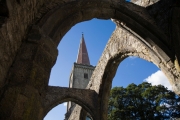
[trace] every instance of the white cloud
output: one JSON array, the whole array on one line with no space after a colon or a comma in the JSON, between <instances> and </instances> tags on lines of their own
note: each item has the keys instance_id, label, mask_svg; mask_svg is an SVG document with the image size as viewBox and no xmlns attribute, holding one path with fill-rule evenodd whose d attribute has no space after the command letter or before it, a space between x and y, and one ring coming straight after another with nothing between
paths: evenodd
<instances>
[{"instance_id":1,"label":"white cloud","mask_svg":"<svg viewBox=\"0 0 180 120\"><path fill-rule=\"evenodd\" d=\"M67 102L66 102L62 104L65 106L67 106Z\"/></svg>"},{"instance_id":2,"label":"white cloud","mask_svg":"<svg viewBox=\"0 0 180 120\"><path fill-rule=\"evenodd\" d=\"M158 71L154 73L144 80L145 81L152 84L153 85L159 85L160 84L168 88L168 90L172 90L172 87L169 82L167 78L162 71L158 70Z\"/></svg>"}]
</instances>

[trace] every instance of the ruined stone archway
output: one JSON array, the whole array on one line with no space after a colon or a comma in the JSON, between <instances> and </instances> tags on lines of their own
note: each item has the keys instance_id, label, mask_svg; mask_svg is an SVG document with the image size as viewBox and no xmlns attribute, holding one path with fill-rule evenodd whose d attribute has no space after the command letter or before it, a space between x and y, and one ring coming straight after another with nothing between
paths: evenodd
<instances>
[{"instance_id":1,"label":"ruined stone archway","mask_svg":"<svg viewBox=\"0 0 180 120\"><path fill-rule=\"evenodd\" d=\"M57 50L56 48L61 39L68 30L74 25L79 22L91 19L93 18L108 19L112 18L118 20L119 23L141 41L151 52L153 51L155 55L162 64L160 65L169 78L175 77L178 81L179 73L177 70L179 67L177 58L180 58L179 53L179 35L177 34L179 30L179 25L177 21L180 19L178 14L169 14L172 19L169 24L174 31L172 34L172 29L168 31L169 35L165 34L164 30L160 28L157 21L152 14L150 14L149 9L158 13L158 9L150 8L141 7L132 3L128 3L123 0L77 0L79 1L69 0L65 1L53 0L50 2L46 0L37 1L35 0L30 0L28 1L8 1L1 3L8 7L5 7L6 11L4 16L1 23L0 35L1 43L2 43L0 48L2 52L0 56L1 63L0 70L2 74L0 78L1 97L0 102L0 118L5 119L38 119L42 118L44 111L42 100L44 99L48 88L48 82L50 71L56 60L57 54ZM105 68L99 68L102 73L96 76L90 85L89 84L90 89L94 90L99 94L100 104L98 108L100 112L107 109L101 106L106 105L107 95L102 93L106 92L103 88L109 83L104 80L109 77L103 74L108 72L108 67L114 70L117 66L113 59L120 55L120 53L116 56L102 57L102 63L107 67ZM174 89L178 93L180 88L177 80L174 85ZM177 1L176 0L172 0L171 4L164 2L165 6L176 5ZM179 11L179 7L175 6L175 8L168 8L169 11ZM113 77L115 71L111 71L112 73L109 78ZM156 7L162 10L167 9L163 7ZM156 14L160 19L163 18L160 14ZM106 119L104 112L101 119ZM113 50L109 49L109 53L113 53ZM125 49L123 53L131 50ZM117 63L121 61L117 59ZM17 23L24 23L20 25ZM174 64L174 60L176 60Z\"/></svg>"},{"instance_id":2,"label":"ruined stone archway","mask_svg":"<svg viewBox=\"0 0 180 120\"><path fill-rule=\"evenodd\" d=\"M54 9L52 9L50 13L52 13L50 17L49 18L49 14L43 18L41 20L38 25L39 25L42 30L51 38L52 38L55 43L56 44L60 43L58 38L62 38L63 35L68 31L71 26L78 22L83 21L87 19L91 19L91 16L89 16L89 13L93 14L94 17L103 18L105 14L110 15L109 18L113 18L117 19L122 22L119 23L122 24L126 24L123 26L127 28L130 27L136 35L137 33L139 38L139 40L143 43L150 47L149 48L153 46L153 47L158 50L154 51L158 54L163 54L163 60L168 61L170 61L171 58L174 59L171 55L172 55L172 52L168 49L167 42L168 37L162 33L157 27L153 22L154 22L148 14L142 14L147 12L146 11L139 7L139 9L141 12L141 14L132 10L128 13L128 8L133 8L129 6L133 5L130 3L119 3L119 8L122 7L122 9L114 8L109 8L108 7L108 12L110 11L110 13L102 13L107 10L107 8L102 8L100 11L99 8L90 7L90 9L93 9L93 11L86 10L86 5L89 7L88 4L84 4L83 3L84 2L79 2L77 8L75 7L76 10L73 10L68 14L72 16L65 16L65 20L61 17L56 19L52 19L59 15L58 14L62 13L62 9L59 9L59 6ZM134 18L133 14L139 15L138 19ZM83 11L79 11L79 5L83 8ZM68 9L72 6L68 4L67 4L65 8L67 7ZM54 26L49 23L57 23ZM152 26L148 25L146 24L151 24ZM125 7L126 5L125 10L124 9L124 5ZM85 5L81 6L81 4ZM98 12L101 11L100 13Z\"/></svg>"},{"instance_id":3,"label":"ruined stone archway","mask_svg":"<svg viewBox=\"0 0 180 120\"><path fill-rule=\"evenodd\" d=\"M179 90L175 89L180 87L175 86L173 86L178 84L177 82L180 78L178 77L180 74L176 69L172 62L173 61L167 61L164 58L163 54L157 54L156 49L150 47L146 44L142 43L138 38L130 33L120 25L117 22L117 26L116 29L108 42L104 51L95 70L93 74L90 82L87 88L90 89L95 90L99 95L100 103L100 118L105 119L107 118L107 111L109 95L113 78L115 76L117 68L121 62L122 61L127 57L130 56L137 56L141 58L149 61L152 62L160 68L165 74L168 77L169 81L174 89L178 93Z\"/></svg>"},{"instance_id":4,"label":"ruined stone archway","mask_svg":"<svg viewBox=\"0 0 180 120\"><path fill-rule=\"evenodd\" d=\"M55 46L57 46L64 34L75 24L82 21L88 20L93 18L108 19L112 18L117 19L119 23L137 37L138 37L140 41L150 47L152 47L157 50L155 52L158 54L163 54L164 60L167 61L173 60L175 59L174 54L174 50L170 49L168 43L169 43L168 38L160 28L158 28L153 17L148 14L147 9L144 8L134 4L123 1L125 0L115 1L94 1L96 0L88 1L72 1L62 2L54 0L51 4L45 3L44 7L41 8L42 13L38 15L43 17L39 20L35 26L41 31L40 35L49 37L53 42ZM35 35L37 34L30 34L30 37ZM69 10L70 9L73 5L73 9ZM148 2L147 4L143 6L147 6ZM56 17L59 15L61 17ZM45 9L48 8L50 9Z\"/></svg>"},{"instance_id":5,"label":"ruined stone archway","mask_svg":"<svg viewBox=\"0 0 180 120\"><path fill-rule=\"evenodd\" d=\"M59 104L64 103L62 102L72 101L79 105L84 109L90 113L95 120L96 117L98 112L96 108L97 104L97 100L98 96L96 92L92 90L86 90L73 88L57 87L49 86L47 92L46 91L46 96L43 101L44 105L44 116L53 108Z\"/></svg>"},{"instance_id":6,"label":"ruined stone archway","mask_svg":"<svg viewBox=\"0 0 180 120\"><path fill-rule=\"evenodd\" d=\"M89 1L79 1L67 2L61 5L62 6L57 5L58 1L55 2L56 4L50 5L48 3L46 7L50 6L50 8L53 8L45 14L37 24L38 27L42 29L43 32L48 36L58 45L58 44L65 33L74 25L79 22L89 20L93 18L105 19L109 19L111 18L116 19L122 22L126 27L131 29L136 34L137 34L143 38L144 42L148 42L149 44L153 45L154 43L161 47L169 54L172 54L167 50L166 49L167 41L167 37L163 33L156 25L154 19L148 14L146 9L137 5L130 3L123 1L125 0L115 1L98 1L93 0ZM47 12L47 9L43 8L42 7L42 11L46 10ZM161 43L164 42L163 44L158 44ZM71 10L68 9L71 8ZM146 32L146 34L143 33ZM73 5L73 10L72 8Z\"/></svg>"},{"instance_id":7,"label":"ruined stone archway","mask_svg":"<svg viewBox=\"0 0 180 120\"><path fill-rule=\"evenodd\" d=\"M6 2L8 9L9 21L5 22L1 30L3 34L1 36L2 39L7 38L9 42L8 43L2 42L2 48L4 53L9 52L9 54L2 54L7 57L2 58L2 60L6 64L1 67L3 75L1 76L0 81L3 87L6 82L5 78L7 74L10 67L15 60L16 55L20 50L20 46L23 42L21 41L27 41L27 39L36 39L37 42L42 36L52 41L55 46L57 46L64 34L74 25L79 22L91 19L93 18L108 19L112 18L120 20L125 23L127 27L131 28L137 34L145 39L148 35L148 43L153 44L153 40L156 44L163 42L165 45L161 44L169 56L172 54L167 50L165 49L168 45L167 44L167 38L160 29L156 26L153 18L148 14L146 9L137 5L131 3L125 2L125 0L116 1L106 0L99 1L95 0L82 0L74 1L70 0L64 1L54 0L49 3L49 1L44 0L37 2L34 0L30 1L20 1L16 3L9 1ZM4 47L6 43L13 48L12 50ZM21 22L25 23L20 26L16 23L21 23ZM18 7L18 10L13 10ZM24 7L28 9L23 10ZM13 27L7 27L11 25ZM36 36L38 38L32 38ZM55 47L51 49L56 49ZM38 32L41 31L41 33Z\"/></svg>"}]
</instances>

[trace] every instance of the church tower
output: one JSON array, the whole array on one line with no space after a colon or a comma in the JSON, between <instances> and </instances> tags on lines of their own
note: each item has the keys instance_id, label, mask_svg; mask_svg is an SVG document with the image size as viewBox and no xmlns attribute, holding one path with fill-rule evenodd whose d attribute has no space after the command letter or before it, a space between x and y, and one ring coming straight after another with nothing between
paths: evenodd
<instances>
[{"instance_id":1,"label":"church tower","mask_svg":"<svg viewBox=\"0 0 180 120\"><path fill-rule=\"evenodd\" d=\"M69 86L71 88L87 89L86 88L90 80L92 74L95 68L95 66L90 65L90 62L87 49L86 46L84 38L84 36L82 33L82 37L80 43L78 52L77 59L72 68L71 75L70 73ZM67 107L67 111L66 118L70 116L76 104L72 102L68 102Z\"/></svg>"},{"instance_id":2,"label":"church tower","mask_svg":"<svg viewBox=\"0 0 180 120\"><path fill-rule=\"evenodd\" d=\"M91 65L90 66L90 62L86 46L84 38L84 37L83 33L82 36L79 47L77 58L76 62L75 62L70 75L69 86L71 88L76 88L85 89L87 85L88 84L93 71L95 67Z\"/></svg>"}]
</instances>

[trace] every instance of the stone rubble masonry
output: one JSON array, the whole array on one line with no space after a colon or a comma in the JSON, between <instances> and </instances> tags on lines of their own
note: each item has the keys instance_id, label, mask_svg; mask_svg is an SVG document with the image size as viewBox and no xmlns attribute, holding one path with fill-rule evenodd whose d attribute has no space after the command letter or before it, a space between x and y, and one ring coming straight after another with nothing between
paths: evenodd
<instances>
[{"instance_id":1,"label":"stone rubble masonry","mask_svg":"<svg viewBox=\"0 0 180 120\"><path fill-rule=\"evenodd\" d=\"M168 78L173 88L176 93L180 94L180 89L177 88L180 88L180 87L177 82L180 78L180 74L173 63L168 59L163 59L167 57L162 55L166 55L160 51L162 51L162 50L156 46L149 45L145 43L139 41L139 39L135 36L125 29L123 27L118 21L115 21L117 25L116 29L113 33L105 48L105 49L91 78L91 80L87 88L94 90L101 96L104 96L100 99L102 99L101 103L100 103L103 110L100 114L104 115L103 119L107 118L107 113L108 101L108 97L110 92L112 81L113 78L116 72L117 68L121 61L123 61L126 57L131 56L137 56L148 61L152 62L162 70Z\"/></svg>"},{"instance_id":2,"label":"stone rubble masonry","mask_svg":"<svg viewBox=\"0 0 180 120\"><path fill-rule=\"evenodd\" d=\"M72 73L73 71L73 78L71 79L72 87L75 88L85 89L86 88L88 83L89 83L90 77L91 77L93 72L95 68L94 66L89 65L85 65L74 63L73 69ZM84 78L84 74L85 72L88 76L88 78Z\"/></svg>"},{"instance_id":3,"label":"stone rubble masonry","mask_svg":"<svg viewBox=\"0 0 180 120\"><path fill-rule=\"evenodd\" d=\"M39 0L0 0L0 119L5 120L42 120L51 107L45 109L45 102L48 96L54 98L58 97L63 90L65 94L60 97L58 104L69 101L77 102L90 113L94 120L107 120L107 104L111 83L120 62L125 58L132 55L138 56L154 63L165 73L173 87L173 89L179 96L180 86L180 69L179 65L180 61L180 0L134 0L130 3L123 0ZM48 84L51 69L55 63L58 55L57 47L62 38L71 27L80 22L89 20L94 18L105 19L113 19L117 26L110 39L105 49L93 74L87 90L82 89L72 96L70 88L57 88L59 93L55 92L48 92L51 88ZM90 96L86 99L94 101L86 105L83 100L77 97L81 93L85 94L85 92ZM82 111L77 111L80 118ZM64 99L64 96L68 96L68 99ZM94 94L89 95L93 90Z\"/></svg>"},{"instance_id":4,"label":"stone rubble masonry","mask_svg":"<svg viewBox=\"0 0 180 120\"><path fill-rule=\"evenodd\" d=\"M53 108L59 104L68 100L70 100L77 103L77 104L81 105L84 109L92 114L92 111L96 110L95 106L97 106L97 101L96 103L97 96L96 92L93 90L89 90L74 88L58 87L53 86L49 86L47 90L47 92L43 103L44 109L44 115L45 115ZM93 98L95 99L90 99ZM71 99L72 98L74 99Z\"/></svg>"},{"instance_id":5,"label":"stone rubble masonry","mask_svg":"<svg viewBox=\"0 0 180 120\"><path fill-rule=\"evenodd\" d=\"M7 6L8 10L8 17L3 24L0 25L0 38L1 42L0 47L0 74L1 72L0 79L0 88L2 88L7 81L5 79L6 76L10 67L12 64L16 55L17 55L17 51L18 51L22 43L27 37L27 33L28 33L32 23L34 22L36 15L38 12L43 3L39 1L33 0L26 1L18 0L17 1L13 0L2 0L0 1L5 1L3 6ZM1 20L1 16L0 18Z\"/></svg>"}]
</instances>

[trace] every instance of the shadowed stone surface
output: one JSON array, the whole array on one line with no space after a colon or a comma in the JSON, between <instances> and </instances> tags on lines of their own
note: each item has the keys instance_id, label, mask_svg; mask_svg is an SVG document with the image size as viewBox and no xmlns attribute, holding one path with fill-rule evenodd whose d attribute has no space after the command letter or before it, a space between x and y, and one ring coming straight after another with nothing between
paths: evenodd
<instances>
[{"instance_id":1,"label":"shadowed stone surface","mask_svg":"<svg viewBox=\"0 0 180 120\"><path fill-rule=\"evenodd\" d=\"M98 112L96 108L98 101L97 97L98 97L96 92L92 90L87 90L74 88L70 88L58 87L49 86L43 103L44 103L44 115L45 115L53 108L59 104L68 101L72 101L80 105L93 116L93 118L97 119L97 116Z\"/></svg>"},{"instance_id":2,"label":"shadowed stone surface","mask_svg":"<svg viewBox=\"0 0 180 120\"><path fill-rule=\"evenodd\" d=\"M64 93L77 103L88 111L92 106L93 110L89 113L93 116L94 120L107 120L107 102L112 81L119 63L126 57L130 55L135 55L152 62L158 66L167 76L174 90L178 94L180 94L180 81L179 77L180 67L179 68L180 58L180 4L180 0L132 0L132 4L123 0L39 0L41 1L33 0L24 1L22 0L0 0L0 82L0 119L5 120L41 120L47 111L51 109L52 106L45 109L45 100L47 96L49 87L48 86L49 77L51 69L55 63L58 54L57 47L60 41L67 31L74 25L80 22L92 19L92 18L107 19L111 18L116 22L117 27L109 41L94 72L88 87L88 89L94 91L98 96L97 102L96 106L88 104L78 97L79 93L72 95L69 89ZM74 118L80 116L78 119L84 118L80 115L82 112L80 107L76 110L80 110ZM55 91L51 96L55 98L59 96ZM59 105L64 98L59 97ZM90 91L82 90L84 94ZM86 99L92 99L91 97Z\"/></svg>"}]
</instances>

